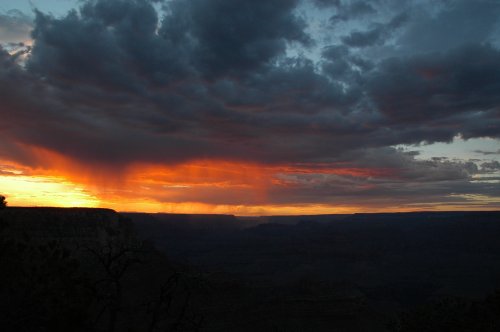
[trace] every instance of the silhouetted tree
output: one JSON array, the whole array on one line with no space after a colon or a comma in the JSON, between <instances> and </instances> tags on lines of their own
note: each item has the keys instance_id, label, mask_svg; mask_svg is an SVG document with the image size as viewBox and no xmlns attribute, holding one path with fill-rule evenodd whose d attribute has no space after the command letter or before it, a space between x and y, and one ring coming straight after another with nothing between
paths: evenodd
<instances>
[{"instance_id":1,"label":"silhouetted tree","mask_svg":"<svg viewBox=\"0 0 500 332\"><path fill-rule=\"evenodd\" d=\"M190 275L179 272L156 250L142 242L128 241L122 236L123 229L115 229L107 228L102 242L97 246L82 246L82 254L86 253L91 264L88 268L93 270L92 276L91 291L93 295L95 312L94 317L95 326L98 330L109 332L123 331L127 328L136 331L198 331L203 323L202 317L195 308L193 298L200 282Z\"/></svg>"},{"instance_id":2,"label":"silhouetted tree","mask_svg":"<svg viewBox=\"0 0 500 332\"><path fill-rule=\"evenodd\" d=\"M0 196L0 209L2 209L6 207L7 205L7 203L5 199L5 196L1 195Z\"/></svg>"},{"instance_id":3,"label":"silhouetted tree","mask_svg":"<svg viewBox=\"0 0 500 332\"><path fill-rule=\"evenodd\" d=\"M66 241L48 228L45 235L53 235L55 239L33 236L28 230L19 232L7 223L0 223L0 309L0 331L38 332L51 331L100 332L199 331L203 322L197 303L200 282L193 273L177 268L157 250L127 235L129 231L124 224L106 228L104 233L93 241Z\"/></svg>"},{"instance_id":4,"label":"silhouetted tree","mask_svg":"<svg viewBox=\"0 0 500 332\"><path fill-rule=\"evenodd\" d=\"M142 248L124 242L117 239L117 233L110 229L106 229L106 235L105 242L96 248L90 246L85 248L97 264L100 275L95 281L92 288L96 298L101 306L99 318L106 312L108 313L107 326L107 331L111 332L115 332L119 314L122 310L124 294L127 290L124 286L124 279L131 267L137 264L142 264L143 262L141 255L143 253Z\"/></svg>"}]
</instances>

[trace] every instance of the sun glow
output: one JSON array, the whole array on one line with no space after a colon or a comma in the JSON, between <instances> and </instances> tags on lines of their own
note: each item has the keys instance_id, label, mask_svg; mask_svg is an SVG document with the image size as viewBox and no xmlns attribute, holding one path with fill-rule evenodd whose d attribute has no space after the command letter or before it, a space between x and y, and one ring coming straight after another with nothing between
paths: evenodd
<instances>
[{"instance_id":1,"label":"sun glow","mask_svg":"<svg viewBox=\"0 0 500 332\"><path fill-rule=\"evenodd\" d=\"M64 178L48 176L0 175L0 188L2 188L2 194L6 194L10 205L27 206L47 206L70 207L95 207L99 206L99 199L94 196L81 186L68 181Z\"/></svg>"},{"instance_id":2,"label":"sun glow","mask_svg":"<svg viewBox=\"0 0 500 332\"><path fill-rule=\"evenodd\" d=\"M202 160L176 165L133 164L115 171L99 167L82 165L66 157L49 151L36 148L28 148L38 167L29 167L8 161L0 161L0 184L1 192L8 197L9 205L30 206L61 206L106 207L121 211L134 211L180 213L205 213L251 215L337 213L350 213L360 211L360 207L322 204L277 204L272 202L270 191L282 188L293 188L294 184L287 180L281 179L282 175L319 174L331 174L357 176L371 176L378 171L328 167L324 165L296 165L274 166L228 161L212 161Z\"/></svg>"},{"instance_id":3,"label":"sun glow","mask_svg":"<svg viewBox=\"0 0 500 332\"><path fill-rule=\"evenodd\" d=\"M178 191L186 191L186 200L191 196L190 192L205 189L209 186L220 187L230 191L229 196L234 195L234 187L249 186L242 181L234 184L226 183L219 179L212 178L213 183L194 183L192 179L181 182L191 184L161 186L157 188L150 186L158 181L152 175L148 183L139 185L137 190L125 188L101 188L92 193L92 186L89 188L60 176L30 175L25 175L13 169L9 175L0 175L0 186L2 193L8 197L9 206L45 206L68 207L106 207L121 211L136 211L174 213L202 213L248 215L262 215L277 214L282 215L305 214L334 213L349 213L358 212L360 208L352 207L334 207L326 205L279 205L262 203L253 205L239 204L217 204L192 201L180 201ZM143 172L139 178L131 179L129 183L150 178ZM254 188L259 196L262 189L247 187L251 195ZM262 197L256 200L261 201Z\"/></svg>"}]
</instances>

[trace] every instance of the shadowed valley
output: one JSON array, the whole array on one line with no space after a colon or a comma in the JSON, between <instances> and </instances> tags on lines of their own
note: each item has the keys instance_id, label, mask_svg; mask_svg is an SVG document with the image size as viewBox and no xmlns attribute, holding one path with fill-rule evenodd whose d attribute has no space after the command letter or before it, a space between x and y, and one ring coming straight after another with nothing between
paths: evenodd
<instances>
[{"instance_id":1,"label":"shadowed valley","mask_svg":"<svg viewBox=\"0 0 500 332\"><path fill-rule=\"evenodd\" d=\"M500 288L500 212L446 212L265 217L237 217L229 215L200 215L121 213L102 209L8 208L0 212L2 224L1 253L3 273L2 280L2 324L7 330L28 331L78 330L83 331L409 331L494 331L499 327L499 301L495 291Z\"/></svg>"}]
</instances>

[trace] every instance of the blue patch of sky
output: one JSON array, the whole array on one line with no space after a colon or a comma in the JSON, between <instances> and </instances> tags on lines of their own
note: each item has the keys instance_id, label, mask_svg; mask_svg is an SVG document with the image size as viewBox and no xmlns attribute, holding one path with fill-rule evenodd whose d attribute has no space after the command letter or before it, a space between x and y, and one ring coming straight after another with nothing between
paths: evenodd
<instances>
[{"instance_id":1,"label":"blue patch of sky","mask_svg":"<svg viewBox=\"0 0 500 332\"><path fill-rule=\"evenodd\" d=\"M27 15L33 16L34 9L37 9L41 11L46 13L50 13L55 16L61 16L67 13L70 9L78 7L78 3L81 1L75 0L3 0L0 4L0 13L6 13L11 10L18 10Z\"/></svg>"},{"instance_id":2,"label":"blue patch of sky","mask_svg":"<svg viewBox=\"0 0 500 332\"><path fill-rule=\"evenodd\" d=\"M489 138L477 138L465 140L457 136L451 143L440 143L413 145L401 145L397 147L407 150L418 151L421 153L415 158L420 159L429 159L437 157L445 157L449 159L472 160L480 159L482 161L495 160L500 161L500 140Z\"/></svg>"}]
</instances>

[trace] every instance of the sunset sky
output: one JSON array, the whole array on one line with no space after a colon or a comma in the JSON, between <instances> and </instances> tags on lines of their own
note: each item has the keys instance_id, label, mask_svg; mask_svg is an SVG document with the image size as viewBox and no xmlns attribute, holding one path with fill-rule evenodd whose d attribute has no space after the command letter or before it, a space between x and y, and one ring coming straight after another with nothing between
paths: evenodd
<instances>
[{"instance_id":1,"label":"sunset sky","mask_svg":"<svg viewBox=\"0 0 500 332\"><path fill-rule=\"evenodd\" d=\"M0 5L0 194L6 195L9 205L36 206L80 206L107 207L122 211L201 213L228 213L240 215L303 214L433 210L500 210L500 1L492 0L351 0L83 0L1 0Z\"/></svg>"}]
</instances>

